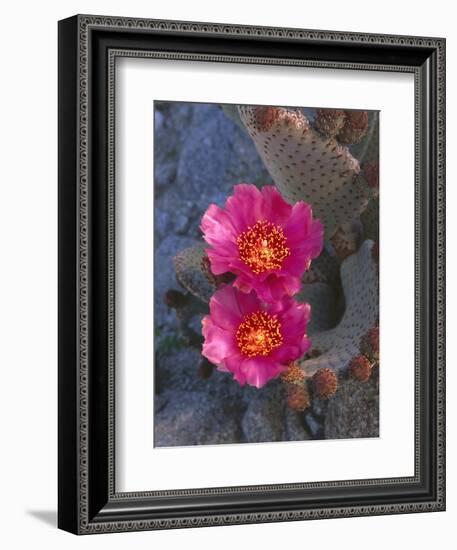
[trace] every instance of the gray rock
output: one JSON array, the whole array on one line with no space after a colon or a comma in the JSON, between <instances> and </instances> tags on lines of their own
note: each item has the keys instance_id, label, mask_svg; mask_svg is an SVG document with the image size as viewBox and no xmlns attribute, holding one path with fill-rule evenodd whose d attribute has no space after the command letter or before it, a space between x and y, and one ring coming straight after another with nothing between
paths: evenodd
<instances>
[{"instance_id":1,"label":"gray rock","mask_svg":"<svg viewBox=\"0 0 457 550\"><path fill-rule=\"evenodd\" d=\"M319 417L325 416L328 406L329 400L327 399L322 399L315 396L314 396L311 403L311 410L314 415L314 416Z\"/></svg>"},{"instance_id":2,"label":"gray rock","mask_svg":"<svg viewBox=\"0 0 457 550\"><path fill-rule=\"evenodd\" d=\"M285 425L284 417L285 411L285 399L279 382L272 382L258 391L257 395L253 396L250 401L242 420L242 429L247 442L267 442L282 441L286 440Z\"/></svg>"},{"instance_id":3,"label":"gray rock","mask_svg":"<svg viewBox=\"0 0 457 550\"><path fill-rule=\"evenodd\" d=\"M166 394L167 404L155 414L154 439L156 446L182 446L212 444L235 443L240 441L241 432L236 417L236 411L233 411L230 402L227 403L209 396L203 392L170 391Z\"/></svg>"},{"instance_id":4,"label":"gray rock","mask_svg":"<svg viewBox=\"0 0 457 550\"><path fill-rule=\"evenodd\" d=\"M303 420L303 415L294 411L290 409L286 409L285 416L285 430L287 435L286 439L290 441L298 441L307 440L311 439L311 436L307 429L305 428Z\"/></svg>"},{"instance_id":5,"label":"gray rock","mask_svg":"<svg viewBox=\"0 0 457 550\"><path fill-rule=\"evenodd\" d=\"M181 345L178 349L166 350L164 354L156 350L155 361L155 376L156 392L166 392L170 390L179 390L203 392L215 399L231 402L240 415L246 410L245 395L251 393L249 388L240 386L229 373L224 373L215 369L209 379L203 379L198 376L198 369L201 358L200 350Z\"/></svg>"},{"instance_id":6,"label":"gray rock","mask_svg":"<svg viewBox=\"0 0 457 550\"><path fill-rule=\"evenodd\" d=\"M341 381L335 396L329 400L327 412L325 419L325 439L354 438L379 437L379 378L376 372L373 372L372 378L365 383L350 379Z\"/></svg>"},{"instance_id":7,"label":"gray rock","mask_svg":"<svg viewBox=\"0 0 457 550\"><path fill-rule=\"evenodd\" d=\"M166 212L169 217L169 223L166 234L172 233L181 235L184 230L187 236L196 236L201 237L201 233L199 229L200 221L202 215L204 211L197 203L197 198L192 201L185 199L186 191L183 189L179 190L174 184L163 193L156 199L155 212L159 211ZM162 227L159 226L160 220L158 220L156 226L157 232L162 232Z\"/></svg>"},{"instance_id":8,"label":"gray rock","mask_svg":"<svg viewBox=\"0 0 457 550\"><path fill-rule=\"evenodd\" d=\"M225 104L221 106L221 107L225 115L241 129L246 132L247 132L247 130L238 113L238 105L234 104Z\"/></svg>"},{"instance_id":9,"label":"gray rock","mask_svg":"<svg viewBox=\"0 0 457 550\"><path fill-rule=\"evenodd\" d=\"M176 162L174 161L163 163L157 163L155 167L154 175L155 193L156 196L161 192L165 190L172 185L176 174Z\"/></svg>"},{"instance_id":10,"label":"gray rock","mask_svg":"<svg viewBox=\"0 0 457 550\"><path fill-rule=\"evenodd\" d=\"M210 187L220 188L225 182L225 177L233 154L231 146L234 130L233 126L220 111L217 107L204 105L200 107L198 116L194 118L194 123L189 131L189 135L184 144L179 159L177 174L177 185L187 187L196 197L208 191Z\"/></svg>"},{"instance_id":11,"label":"gray rock","mask_svg":"<svg viewBox=\"0 0 457 550\"><path fill-rule=\"evenodd\" d=\"M158 206L155 208L154 217L155 215L154 224L155 230L154 239L156 248L160 246L160 245L167 235L172 231L173 225L172 219L169 212Z\"/></svg>"},{"instance_id":12,"label":"gray rock","mask_svg":"<svg viewBox=\"0 0 457 550\"><path fill-rule=\"evenodd\" d=\"M162 393L164 394L156 394L154 397L154 414L157 414L167 405L168 401L168 397L166 393Z\"/></svg>"},{"instance_id":13,"label":"gray rock","mask_svg":"<svg viewBox=\"0 0 457 550\"><path fill-rule=\"evenodd\" d=\"M226 194L230 193L234 184L244 181L255 183L266 180L271 181L255 149L253 142L245 132L239 128L215 105L195 105L192 121L192 126L180 152L177 174L177 185L184 188L190 185L193 196L201 196L212 200L216 193L222 191Z\"/></svg>"},{"instance_id":14,"label":"gray rock","mask_svg":"<svg viewBox=\"0 0 457 550\"><path fill-rule=\"evenodd\" d=\"M191 222L189 216L184 213L178 213L175 217L174 221L174 225L175 231L176 233L181 235L186 234Z\"/></svg>"},{"instance_id":15,"label":"gray rock","mask_svg":"<svg viewBox=\"0 0 457 550\"><path fill-rule=\"evenodd\" d=\"M305 411L304 418L306 423L307 429L313 439L322 439L322 427L321 423L317 420L316 416L309 411Z\"/></svg>"},{"instance_id":16,"label":"gray rock","mask_svg":"<svg viewBox=\"0 0 457 550\"><path fill-rule=\"evenodd\" d=\"M155 363L155 376L156 392L161 392L172 389L185 390L198 390L202 391L206 388L205 382L198 378L198 366L201 356L198 350L184 346L161 352L160 345L156 348Z\"/></svg>"},{"instance_id":17,"label":"gray rock","mask_svg":"<svg viewBox=\"0 0 457 550\"><path fill-rule=\"evenodd\" d=\"M194 104L182 102L155 102L155 153L161 155L170 153L180 145L184 139L186 139L193 115Z\"/></svg>"},{"instance_id":18,"label":"gray rock","mask_svg":"<svg viewBox=\"0 0 457 550\"><path fill-rule=\"evenodd\" d=\"M160 130L164 122L164 116L162 112L160 110L156 109L155 112L155 128L157 131Z\"/></svg>"}]
</instances>

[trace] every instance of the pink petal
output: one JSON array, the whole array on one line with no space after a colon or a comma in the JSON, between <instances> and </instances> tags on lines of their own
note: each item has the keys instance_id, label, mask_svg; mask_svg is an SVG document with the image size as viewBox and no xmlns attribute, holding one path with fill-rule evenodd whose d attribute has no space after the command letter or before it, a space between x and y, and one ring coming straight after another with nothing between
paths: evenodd
<instances>
[{"instance_id":1,"label":"pink petal","mask_svg":"<svg viewBox=\"0 0 457 550\"><path fill-rule=\"evenodd\" d=\"M208 248L206 251L210 264L211 272L215 275L220 275L232 270L233 257L229 254L225 254L226 249Z\"/></svg>"},{"instance_id":2,"label":"pink petal","mask_svg":"<svg viewBox=\"0 0 457 550\"><path fill-rule=\"evenodd\" d=\"M301 284L300 280L297 277L287 276L287 274L282 274L278 275L272 272L264 281L253 281L252 286L256 291L261 299L266 302L274 302L279 300L286 295L291 296L295 294L300 290Z\"/></svg>"},{"instance_id":3,"label":"pink petal","mask_svg":"<svg viewBox=\"0 0 457 550\"><path fill-rule=\"evenodd\" d=\"M234 354L233 356L226 358L225 362L225 366L229 372L233 373L233 378L242 386L246 384L246 378L245 374L241 371L241 367L243 359L240 354Z\"/></svg>"},{"instance_id":4,"label":"pink petal","mask_svg":"<svg viewBox=\"0 0 457 550\"><path fill-rule=\"evenodd\" d=\"M212 320L208 315L202 319L202 333L204 337L204 341L202 349L202 355L206 357L208 360L216 365L221 365L226 357L231 355L237 350L233 331L227 331L214 324Z\"/></svg>"},{"instance_id":5,"label":"pink petal","mask_svg":"<svg viewBox=\"0 0 457 550\"><path fill-rule=\"evenodd\" d=\"M307 336L304 336L301 341L300 344L300 353L299 358L303 357L311 348L312 342Z\"/></svg>"},{"instance_id":6,"label":"pink petal","mask_svg":"<svg viewBox=\"0 0 457 550\"><path fill-rule=\"evenodd\" d=\"M233 240L236 236L237 232L233 225L232 220L229 214L218 206L212 203L207 209L202 218L200 227L208 243L211 244L210 240L218 242L226 240Z\"/></svg>"},{"instance_id":7,"label":"pink petal","mask_svg":"<svg viewBox=\"0 0 457 550\"><path fill-rule=\"evenodd\" d=\"M281 299L281 298L285 293L285 288L282 279L273 274L272 274L264 281L254 286L262 300L266 302L274 302Z\"/></svg>"},{"instance_id":8,"label":"pink petal","mask_svg":"<svg viewBox=\"0 0 457 550\"><path fill-rule=\"evenodd\" d=\"M262 308L262 306L255 292L251 291L250 293L244 294L237 293L237 299L241 314L244 317Z\"/></svg>"},{"instance_id":9,"label":"pink petal","mask_svg":"<svg viewBox=\"0 0 457 550\"><path fill-rule=\"evenodd\" d=\"M294 304L278 314L281 322L281 331L283 335L285 343L289 343L293 342L297 344L306 332L307 327L310 317L310 306L307 304Z\"/></svg>"},{"instance_id":10,"label":"pink petal","mask_svg":"<svg viewBox=\"0 0 457 550\"><path fill-rule=\"evenodd\" d=\"M234 194L227 199L225 207L228 213L231 217L233 223L237 230L238 234L246 230L251 225L263 217L263 199L261 193L257 187L251 184L239 184L234 187Z\"/></svg>"},{"instance_id":11,"label":"pink petal","mask_svg":"<svg viewBox=\"0 0 457 550\"><path fill-rule=\"evenodd\" d=\"M235 288L236 288L243 293L248 294L253 290L253 288L250 280L243 277L243 275L239 275L235 281L234 284Z\"/></svg>"},{"instance_id":12,"label":"pink petal","mask_svg":"<svg viewBox=\"0 0 457 550\"><path fill-rule=\"evenodd\" d=\"M242 320L244 315L241 311L236 295L231 285L226 285L215 292L210 300L211 321L222 328L233 331L235 332Z\"/></svg>"},{"instance_id":13,"label":"pink petal","mask_svg":"<svg viewBox=\"0 0 457 550\"><path fill-rule=\"evenodd\" d=\"M285 370L286 366L273 361L269 358L258 357L254 358L246 359L242 362L241 370L245 376L247 384L259 388L263 387L268 381L276 377Z\"/></svg>"},{"instance_id":14,"label":"pink petal","mask_svg":"<svg viewBox=\"0 0 457 550\"><path fill-rule=\"evenodd\" d=\"M292 213L292 206L285 201L275 186L263 186L261 192L264 200L263 211L264 219L281 226L288 220Z\"/></svg>"},{"instance_id":15,"label":"pink petal","mask_svg":"<svg viewBox=\"0 0 457 550\"><path fill-rule=\"evenodd\" d=\"M290 245L293 249L302 248L306 249L311 258L317 257L320 253L323 245L324 229L320 221L312 218L312 211L310 206L303 202L299 202L293 207L291 216L284 226L284 233Z\"/></svg>"},{"instance_id":16,"label":"pink petal","mask_svg":"<svg viewBox=\"0 0 457 550\"><path fill-rule=\"evenodd\" d=\"M271 354L271 358L281 364L288 364L301 356L301 347L296 345L294 346L287 346L283 345Z\"/></svg>"}]
</instances>

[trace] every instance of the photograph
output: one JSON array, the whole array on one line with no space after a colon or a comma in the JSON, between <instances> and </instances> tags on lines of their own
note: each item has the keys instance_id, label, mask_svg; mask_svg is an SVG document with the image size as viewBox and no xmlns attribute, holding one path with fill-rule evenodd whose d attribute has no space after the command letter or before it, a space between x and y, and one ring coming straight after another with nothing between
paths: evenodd
<instances>
[{"instance_id":1,"label":"photograph","mask_svg":"<svg viewBox=\"0 0 457 550\"><path fill-rule=\"evenodd\" d=\"M154 100L153 134L154 203L154 327L154 447L164 447L365 438L379 438L379 342L383 332L379 324L379 209L380 177L379 130L383 113L374 110L296 106L245 105Z\"/></svg>"}]
</instances>

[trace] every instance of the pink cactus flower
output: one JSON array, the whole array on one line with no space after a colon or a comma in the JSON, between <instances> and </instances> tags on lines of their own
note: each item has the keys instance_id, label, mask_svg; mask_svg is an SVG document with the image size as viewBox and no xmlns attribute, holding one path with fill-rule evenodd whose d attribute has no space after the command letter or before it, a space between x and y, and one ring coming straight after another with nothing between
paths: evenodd
<instances>
[{"instance_id":1,"label":"pink cactus flower","mask_svg":"<svg viewBox=\"0 0 457 550\"><path fill-rule=\"evenodd\" d=\"M291 296L299 291L303 273L308 270L312 259L316 258L321 252L323 245L323 227L319 220L313 219L311 206L301 201L292 206L285 201L274 186L265 186L260 190L251 184L240 184L235 186L233 195L228 198L223 209L212 203L202 217L201 228L205 240L210 246L207 252L214 275L230 272L236 276L234 285L240 290L248 294L253 288L264 301L275 301L286 295Z\"/></svg>"},{"instance_id":2,"label":"pink cactus flower","mask_svg":"<svg viewBox=\"0 0 457 550\"><path fill-rule=\"evenodd\" d=\"M215 292L210 301L210 314L202 319L202 331L204 338L202 354L221 371L232 373L234 379L241 385L247 384L259 388L282 373L291 362L301 357L309 350L311 343L306 334L307 326L310 316L310 305L297 303L293 298L285 296L279 301L267 304L261 302L255 292L245 293L239 291L232 285L226 285Z\"/></svg>"}]
</instances>

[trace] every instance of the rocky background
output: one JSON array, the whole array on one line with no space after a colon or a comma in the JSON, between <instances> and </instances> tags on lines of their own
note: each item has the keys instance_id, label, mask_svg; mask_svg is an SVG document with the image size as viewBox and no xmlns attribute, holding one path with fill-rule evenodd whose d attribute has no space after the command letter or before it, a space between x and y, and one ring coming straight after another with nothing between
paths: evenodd
<instances>
[{"instance_id":1,"label":"rocky background","mask_svg":"<svg viewBox=\"0 0 457 550\"><path fill-rule=\"evenodd\" d=\"M181 289L176 280L173 259L176 253L201 241L200 218L210 203L223 205L234 184L244 182L262 185L273 183L247 133L216 105L167 102L155 102L154 140L155 194L155 396L155 446L166 446L276 441L378 436L378 376L372 376L356 404L346 396L359 390L352 380L340 381L341 390L329 401L313 400L312 408L304 413L297 413L287 408L280 381L272 381L263 388L241 387L228 374L215 371L210 375L200 368L201 356L197 350L189 345L179 328L175 312L166 305L163 297L169 289ZM189 320L189 324L196 332L200 331L201 314ZM372 415L365 414L368 405L377 412Z\"/></svg>"}]
</instances>

